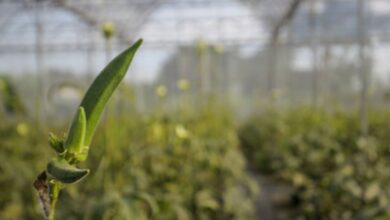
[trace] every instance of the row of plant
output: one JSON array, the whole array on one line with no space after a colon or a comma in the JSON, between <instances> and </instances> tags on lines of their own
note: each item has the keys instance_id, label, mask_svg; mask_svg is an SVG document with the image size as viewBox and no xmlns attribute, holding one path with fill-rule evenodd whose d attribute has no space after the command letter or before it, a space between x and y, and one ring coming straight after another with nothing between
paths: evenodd
<instances>
[{"instance_id":1,"label":"row of plant","mask_svg":"<svg viewBox=\"0 0 390 220\"><path fill-rule=\"evenodd\" d=\"M289 219L390 219L389 203L390 199L390 158L390 111L370 111L369 121L370 123L369 136L361 137L359 130L359 121L356 114L345 111L328 112L309 108L297 108L292 110L285 111L271 110L252 118L240 128L239 133L242 149L254 169L261 175L281 185L288 185L292 190L287 190L289 199L288 205L278 211L286 213Z\"/></svg>"},{"instance_id":2,"label":"row of plant","mask_svg":"<svg viewBox=\"0 0 390 220\"><path fill-rule=\"evenodd\" d=\"M256 185L245 172L245 161L238 148L238 142L230 115L217 108L201 108L198 112L182 111L169 114L158 113L149 115L142 115L133 111L115 111L111 108L98 131L86 165L91 169L90 176L78 184L70 185L61 192L56 214L58 219L253 219L253 203L257 190ZM0 153L0 187L5 190L0 191L0 219L43 219L36 193L31 184L53 152L47 146L47 131L38 129L36 124L22 118L14 119L1 117L4 119L0 127L0 138L1 142ZM59 134L65 130L58 127L55 131Z\"/></svg>"}]
</instances>

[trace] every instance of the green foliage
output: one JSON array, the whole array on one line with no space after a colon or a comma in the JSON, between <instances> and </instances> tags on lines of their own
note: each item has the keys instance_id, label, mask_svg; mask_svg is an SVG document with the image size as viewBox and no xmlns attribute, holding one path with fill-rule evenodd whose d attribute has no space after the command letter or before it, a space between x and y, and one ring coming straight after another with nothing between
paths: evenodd
<instances>
[{"instance_id":1,"label":"green foliage","mask_svg":"<svg viewBox=\"0 0 390 220\"><path fill-rule=\"evenodd\" d=\"M89 180L84 186L86 191L93 189L101 191L100 195L96 195L98 199L90 200L91 195L79 198L87 206L86 213L74 206L77 216L87 215L87 219L102 219L107 218L132 219L253 219L253 203L256 193L256 184L245 174L245 161L238 149L238 143L230 115L220 110L201 109L199 113L179 112L173 112L167 115L159 113L149 116L135 115L131 116L127 114L117 116L111 115L105 125L111 129L103 129L108 137L115 134L118 138L112 139L107 139L102 135L97 135L97 147L103 151L91 151L91 167L99 166L99 170L93 175L95 180L92 184ZM74 195L84 195L75 192Z\"/></svg>"},{"instance_id":2,"label":"green foliage","mask_svg":"<svg viewBox=\"0 0 390 220\"><path fill-rule=\"evenodd\" d=\"M315 219L385 219L390 218L388 207L390 199L390 192L387 186L390 181L390 162L387 158L390 152L388 135L389 131L390 117L390 112L374 111L370 113L370 128L369 137L359 137L359 118L350 112L326 112L318 110L301 108L295 110L283 112L270 111L252 119L241 128L239 132L242 148L250 162L260 173L269 177L290 185L293 190L289 208L284 210L290 212L290 218Z\"/></svg>"},{"instance_id":3,"label":"green foliage","mask_svg":"<svg viewBox=\"0 0 390 220\"><path fill-rule=\"evenodd\" d=\"M7 113L16 114L24 114L26 111L25 107L22 102L14 87L11 83L11 82L7 77L1 76L0 77L0 98L2 102L2 104L4 108Z\"/></svg>"},{"instance_id":4,"label":"green foliage","mask_svg":"<svg viewBox=\"0 0 390 220\"><path fill-rule=\"evenodd\" d=\"M47 172L51 175L57 180L61 181L63 183L74 183L80 180L84 177L89 173L89 169L79 169L75 167L70 165L65 159L54 158L48 163L47 168Z\"/></svg>"},{"instance_id":5,"label":"green foliage","mask_svg":"<svg viewBox=\"0 0 390 220\"><path fill-rule=\"evenodd\" d=\"M0 114L2 121L0 125L0 186L3 190L0 193L0 219L5 219L9 220L18 219L42 219L41 213L37 211L39 206L35 191L33 191L31 182L46 164L45 158L48 158L51 150L47 148L46 134L39 129L35 129L36 125L25 118L15 121L9 118L4 115ZM24 132L20 132L19 127L23 127Z\"/></svg>"},{"instance_id":6,"label":"green foliage","mask_svg":"<svg viewBox=\"0 0 390 220\"><path fill-rule=\"evenodd\" d=\"M56 215L58 219L178 219L254 219L253 203L256 197L257 188L255 182L245 173L245 161L239 150L231 115L223 108L205 107L193 109L194 112L173 111L170 115L159 112L149 115L141 114L128 110L108 112L106 122L99 128L86 164L91 170L88 180L78 185L74 184L68 185L61 193ZM0 169L2 173L0 180L0 187L7 190L0 191L0 219L41 219L35 194L31 189L31 181L45 164L46 159L50 157L51 149L45 147L46 142L44 132L37 129L35 124L23 122L31 131L22 137L17 131L18 124L9 123L0 123L0 139L2 145L0 149ZM56 134L63 128L55 128Z\"/></svg>"}]
</instances>

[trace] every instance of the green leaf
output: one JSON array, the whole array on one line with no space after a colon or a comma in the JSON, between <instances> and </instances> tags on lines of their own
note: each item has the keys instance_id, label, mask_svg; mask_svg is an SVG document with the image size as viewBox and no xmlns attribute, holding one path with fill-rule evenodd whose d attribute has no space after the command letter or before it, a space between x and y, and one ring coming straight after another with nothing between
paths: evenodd
<instances>
[{"instance_id":1,"label":"green leaf","mask_svg":"<svg viewBox=\"0 0 390 220\"><path fill-rule=\"evenodd\" d=\"M49 133L49 144L55 151L59 153L63 153L65 150L64 145L64 141L56 136L55 134L51 133Z\"/></svg>"},{"instance_id":2,"label":"green leaf","mask_svg":"<svg viewBox=\"0 0 390 220\"><path fill-rule=\"evenodd\" d=\"M144 201L149 207L153 214L157 214L159 212L159 208L157 203L155 199L149 194L144 192L138 192L140 193L135 193L135 196L139 198L139 199Z\"/></svg>"},{"instance_id":3,"label":"green leaf","mask_svg":"<svg viewBox=\"0 0 390 220\"><path fill-rule=\"evenodd\" d=\"M73 121L69 131L68 137L65 143L65 147L68 151L69 153L73 153L76 155L83 150L84 146L84 142L86 131L87 122L86 119L86 115L83 107L80 107Z\"/></svg>"},{"instance_id":4,"label":"green leaf","mask_svg":"<svg viewBox=\"0 0 390 220\"><path fill-rule=\"evenodd\" d=\"M124 51L111 61L102 71L97 77L92 84L86 93L80 105L82 107L84 107L86 116L87 125L85 138L84 142L84 146L89 146L103 110L107 102L115 90L126 74L128 69L137 50L142 43L142 38L129 48Z\"/></svg>"},{"instance_id":5,"label":"green leaf","mask_svg":"<svg viewBox=\"0 0 390 220\"><path fill-rule=\"evenodd\" d=\"M47 172L60 182L67 183L73 183L79 181L89 173L89 169L80 169L74 166L69 164L65 159L61 159L55 158L50 161L47 166Z\"/></svg>"}]
</instances>

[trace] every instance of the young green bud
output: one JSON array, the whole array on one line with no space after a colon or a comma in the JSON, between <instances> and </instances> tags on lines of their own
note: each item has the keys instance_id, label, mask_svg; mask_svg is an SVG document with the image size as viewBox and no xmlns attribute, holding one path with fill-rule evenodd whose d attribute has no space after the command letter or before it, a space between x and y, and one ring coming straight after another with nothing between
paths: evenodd
<instances>
[{"instance_id":1,"label":"young green bud","mask_svg":"<svg viewBox=\"0 0 390 220\"><path fill-rule=\"evenodd\" d=\"M89 173L89 169L80 169L74 166L69 164L65 159L61 159L55 158L50 161L47 166L47 172L51 175L57 180L64 183L74 183L80 180L84 177Z\"/></svg>"},{"instance_id":2,"label":"young green bud","mask_svg":"<svg viewBox=\"0 0 390 220\"><path fill-rule=\"evenodd\" d=\"M49 144L55 151L59 153L63 153L65 150L64 145L64 141L56 136L55 134L51 133L49 133Z\"/></svg>"},{"instance_id":3,"label":"young green bud","mask_svg":"<svg viewBox=\"0 0 390 220\"><path fill-rule=\"evenodd\" d=\"M85 112L83 107L80 107L74 120L70 128L69 133L67 139L65 143L65 148L69 151L67 152L72 153L76 155L83 150L84 146L84 140L86 132L86 128L87 124Z\"/></svg>"}]
</instances>

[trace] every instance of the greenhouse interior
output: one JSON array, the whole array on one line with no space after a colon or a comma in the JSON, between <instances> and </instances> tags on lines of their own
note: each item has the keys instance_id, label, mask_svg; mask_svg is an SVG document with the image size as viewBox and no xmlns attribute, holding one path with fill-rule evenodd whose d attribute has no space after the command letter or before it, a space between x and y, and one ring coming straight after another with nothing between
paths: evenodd
<instances>
[{"instance_id":1,"label":"greenhouse interior","mask_svg":"<svg viewBox=\"0 0 390 220\"><path fill-rule=\"evenodd\" d=\"M390 1L384 0L72 0L0 0L0 219L9 220L79 220L302 220L351 220L390 219Z\"/></svg>"}]
</instances>

